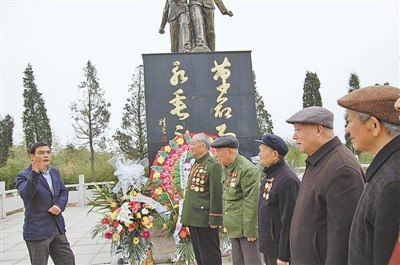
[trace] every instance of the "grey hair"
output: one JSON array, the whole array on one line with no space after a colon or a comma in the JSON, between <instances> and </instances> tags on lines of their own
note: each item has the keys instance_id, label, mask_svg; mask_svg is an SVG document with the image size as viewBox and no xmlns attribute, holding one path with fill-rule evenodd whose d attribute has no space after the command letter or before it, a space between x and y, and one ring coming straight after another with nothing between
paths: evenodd
<instances>
[{"instance_id":1,"label":"grey hair","mask_svg":"<svg viewBox=\"0 0 400 265\"><path fill-rule=\"evenodd\" d=\"M389 135L393 136L397 136L400 135L400 125L395 124L391 123L381 120L378 119L384 126L389 134ZM371 118L371 115L359 112L356 113L363 124L369 119Z\"/></svg>"},{"instance_id":2,"label":"grey hair","mask_svg":"<svg viewBox=\"0 0 400 265\"><path fill-rule=\"evenodd\" d=\"M211 148L210 147L210 142L209 138L206 134L202 133L200 133L195 135L194 134L193 139L195 139L200 142L205 144L207 149Z\"/></svg>"}]
</instances>

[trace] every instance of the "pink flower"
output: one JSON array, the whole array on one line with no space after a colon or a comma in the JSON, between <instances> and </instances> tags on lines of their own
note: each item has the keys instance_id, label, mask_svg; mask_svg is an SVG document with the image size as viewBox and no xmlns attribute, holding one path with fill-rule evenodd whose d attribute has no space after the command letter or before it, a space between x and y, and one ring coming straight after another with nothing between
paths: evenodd
<instances>
[{"instance_id":1,"label":"pink flower","mask_svg":"<svg viewBox=\"0 0 400 265\"><path fill-rule=\"evenodd\" d=\"M113 234L111 230L109 230L105 233L105 237L108 239L111 239L113 236Z\"/></svg>"},{"instance_id":2,"label":"pink flower","mask_svg":"<svg viewBox=\"0 0 400 265\"><path fill-rule=\"evenodd\" d=\"M148 231L143 231L142 233L142 237L146 239L150 237L150 232Z\"/></svg>"}]
</instances>

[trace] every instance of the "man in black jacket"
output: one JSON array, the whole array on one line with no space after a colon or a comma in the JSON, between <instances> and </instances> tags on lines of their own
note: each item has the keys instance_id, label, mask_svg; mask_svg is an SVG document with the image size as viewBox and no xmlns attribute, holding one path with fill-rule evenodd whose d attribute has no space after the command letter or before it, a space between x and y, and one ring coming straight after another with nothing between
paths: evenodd
<instances>
[{"instance_id":1,"label":"man in black jacket","mask_svg":"<svg viewBox=\"0 0 400 265\"><path fill-rule=\"evenodd\" d=\"M285 162L284 157L288 153L288 148L283 139L278 136L266 133L261 140L255 140L260 143L259 150L260 148L259 156L261 165L265 166L264 171L265 175L262 181L260 192L258 211L258 220L260 252L264 254L267 265L289 265L290 257L289 236L291 221L300 183L298 178Z\"/></svg>"}]
</instances>

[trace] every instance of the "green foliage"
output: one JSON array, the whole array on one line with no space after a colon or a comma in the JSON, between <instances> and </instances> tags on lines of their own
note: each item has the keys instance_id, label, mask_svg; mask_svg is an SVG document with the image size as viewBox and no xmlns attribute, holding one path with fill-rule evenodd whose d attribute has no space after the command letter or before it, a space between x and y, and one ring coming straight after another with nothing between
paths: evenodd
<instances>
[{"instance_id":1,"label":"green foliage","mask_svg":"<svg viewBox=\"0 0 400 265\"><path fill-rule=\"evenodd\" d=\"M361 164L371 164L371 163L374 158L374 156L370 154L365 152L361 152L359 155L359 160Z\"/></svg>"},{"instance_id":2,"label":"green foliage","mask_svg":"<svg viewBox=\"0 0 400 265\"><path fill-rule=\"evenodd\" d=\"M38 92L35 82L35 80L31 64L29 64L24 72L25 76L23 79L24 93L23 91L24 105L25 110L24 110L22 119L23 123L24 139L26 144L26 148L29 153L29 148L32 144L41 141L45 141L51 148L52 142L52 135L51 131L49 118L47 116L47 110L41 93Z\"/></svg>"},{"instance_id":3,"label":"green foliage","mask_svg":"<svg viewBox=\"0 0 400 265\"><path fill-rule=\"evenodd\" d=\"M15 189L15 178L18 173L26 168L31 162L24 146L21 145L17 146L11 146L10 153L8 158L7 163L4 167L0 168L0 181L5 181L5 185L7 190L11 189Z\"/></svg>"},{"instance_id":4,"label":"green foliage","mask_svg":"<svg viewBox=\"0 0 400 265\"><path fill-rule=\"evenodd\" d=\"M13 143L13 139L12 134L13 134L14 122L13 118L9 115L7 115L3 118L0 117L0 167L1 167L5 166L9 155L10 149L11 148Z\"/></svg>"},{"instance_id":5,"label":"green foliage","mask_svg":"<svg viewBox=\"0 0 400 265\"><path fill-rule=\"evenodd\" d=\"M349 86L348 93L349 93L360 88L360 81L358 75L355 73L351 73L349 79ZM359 154L362 153L354 149L352 144L350 135L346 133L345 134L345 144L347 148L357 155L361 155ZM348 123L348 118L346 113L345 115L345 128L347 127Z\"/></svg>"},{"instance_id":6,"label":"green foliage","mask_svg":"<svg viewBox=\"0 0 400 265\"><path fill-rule=\"evenodd\" d=\"M293 140L287 140L285 141L288 147L288 152L285 157L285 159L290 168L297 174L299 174L304 172L305 162L307 155L299 151L296 144Z\"/></svg>"},{"instance_id":7,"label":"green foliage","mask_svg":"<svg viewBox=\"0 0 400 265\"><path fill-rule=\"evenodd\" d=\"M273 125L272 121L271 116L266 109L265 106L264 102L261 95L258 92L256 84L256 76L254 70L253 73L253 80L255 95L255 101L256 113L258 129L258 137L260 140L265 133L273 133Z\"/></svg>"},{"instance_id":8,"label":"green foliage","mask_svg":"<svg viewBox=\"0 0 400 265\"><path fill-rule=\"evenodd\" d=\"M91 182L92 180L91 176L90 157L90 151L83 147L82 146L77 148L69 144L66 148L62 149L55 155L53 155L51 164L59 170L65 184L74 184L78 183L79 179L79 175L83 174L85 177L85 182ZM113 181L114 177L113 175L115 170L107 161L112 157L112 153L102 152L95 152L95 166L97 170L97 177L96 181L102 182L105 181Z\"/></svg>"},{"instance_id":9,"label":"green foliage","mask_svg":"<svg viewBox=\"0 0 400 265\"><path fill-rule=\"evenodd\" d=\"M307 71L306 77L304 82L303 91L303 108L305 108L313 106L322 106L322 101L321 96L319 91L320 87L320 81L316 73L314 73Z\"/></svg>"},{"instance_id":10,"label":"green foliage","mask_svg":"<svg viewBox=\"0 0 400 265\"><path fill-rule=\"evenodd\" d=\"M72 117L74 121L72 125L75 131L77 138L82 140L89 146L91 166L91 175L94 182L96 181L95 162L95 147L100 146L101 147L104 142L104 137L102 137L108 125L111 114L108 109L111 105L104 100L104 92L100 87L98 81L96 67L88 61L84 72L85 80L81 82L79 89L83 92L83 96L78 101L71 104L70 108L72 113Z\"/></svg>"},{"instance_id":11,"label":"green foliage","mask_svg":"<svg viewBox=\"0 0 400 265\"><path fill-rule=\"evenodd\" d=\"M58 169L65 184L77 184L79 180L79 175L83 174L85 177L85 182L87 183L91 182L91 175L89 157L90 159L90 153L86 148L82 147L75 148L74 146L69 145L65 148L60 149L57 153L53 153L51 165ZM15 178L18 173L28 167L31 162L23 145L15 146L15 145L11 148L9 158L6 165L0 169L0 181L6 181L6 189L15 189ZM95 154L96 162L96 167L98 170L98 177L97 181L103 182L115 180L114 173L115 169L107 162L112 156L112 153L102 152L98 152Z\"/></svg>"},{"instance_id":12,"label":"green foliage","mask_svg":"<svg viewBox=\"0 0 400 265\"><path fill-rule=\"evenodd\" d=\"M127 159L138 159L140 160L148 156L147 142L146 133L147 135L146 123L145 100L144 89L145 91L144 82L144 72L143 65L139 65L136 69L136 71L132 78L133 82L130 86L128 91L132 94L128 99L127 97L127 102L124 107L123 117L122 118L121 129L117 129L116 133L113 135L113 139L118 143L120 149Z\"/></svg>"}]
</instances>

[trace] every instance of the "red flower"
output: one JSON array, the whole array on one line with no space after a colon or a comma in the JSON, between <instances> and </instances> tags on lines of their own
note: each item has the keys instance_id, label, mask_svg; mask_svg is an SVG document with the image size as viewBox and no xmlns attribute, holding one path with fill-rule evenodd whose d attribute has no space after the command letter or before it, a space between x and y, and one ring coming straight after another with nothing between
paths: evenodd
<instances>
[{"instance_id":1,"label":"red flower","mask_svg":"<svg viewBox=\"0 0 400 265\"><path fill-rule=\"evenodd\" d=\"M148 231L143 231L142 233L142 237L146 239L150 237L150 232Z\"/></svg>"},{"instance_id":2,"label":"red flower","mask_svg":"<svg viewBox=\"0 0 400 265\"><path fill-rule=\"evenodd\" d=\"M185 238L189 235L189 231L184 227L182 227L180 233L179 232L180 237L184 239Z\"/></svg>"},{"instance_id":3,"label":"red flower","mask_svg":"<svg viewBox=\"0 0 400 265\"><path fill-rule=\"evenodd\" d=\"M114 220L112 224L112 228L113 226L116 230L118 228L119 222L116 220Z\"/></svg>"},{"instance_id":4,"label":"red flower","mask_svg":"<svg viewBox=\"0 0 400 265\"><path fill-rule=\"evenodd\" d=\"M101 221L102 224L109 224L109 219L106 217L104 217Z\"/></svg>"}]
</instances>

